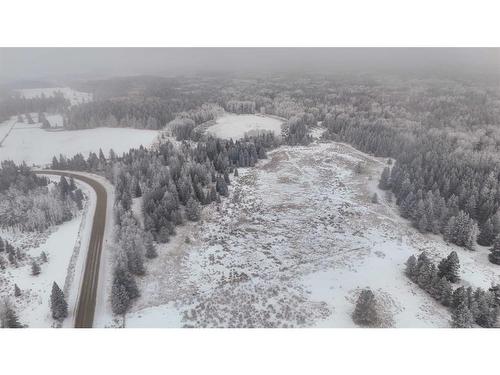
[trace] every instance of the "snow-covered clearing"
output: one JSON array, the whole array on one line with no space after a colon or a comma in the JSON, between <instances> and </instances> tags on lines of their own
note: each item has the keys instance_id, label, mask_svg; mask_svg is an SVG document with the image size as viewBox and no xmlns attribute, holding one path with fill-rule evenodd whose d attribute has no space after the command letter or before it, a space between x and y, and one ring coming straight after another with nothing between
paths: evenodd
<instances>
[{"instance_id":1,"label":"snow-covered clearing","mask_svg":"<svg viewBox=\"0 0 500 375\"><path fill-rule=\"evenodd\" d=\"M176 327L180 326L251 327L319 326L324 327L354 327L351 317L360 288L369 287L374 291L383 310L384 326L403 327L449 327L450 313L404 276L404 263L410 255L425 250L436 261L456 249L462 265L461 274L464 285L487 287L500 280L500 268L488 263L486 248L473 252L446 244L437 236L420 234L398 215L395 207L384 200L384 194L375 186L385 161L370 157L349 146L337 143L316 143L306 147L282 147L269 153L269 157L254 168L240 170L240 177L233 179L230 198L224 199L219 209L214 205L204 208L203 222L179 227L176 235L168 244L158 247L159 258L147 261L147 274L138 281L142 293L125 320L126 327ZM353 171L359 161L366 163L366 172L360 176ZM373 204L370 199L374 191L379 193L381 204Z\"/></svg>"},{"instance_id":2,"label":"snow-covered clearing","mask_svg":"<svg viewBox=\"0 0 500 375\"><path fill-rule=\"evenodd\" d=\"M283 122L277 118L261 115L244 114L240 115L226 113L221 117L216 120L215 124L207 128L207 132L212 134L217 137L227 139L233 138L234 140L243 138L245 134L264 130L271 131L278 136L281 134L281 126Z\"/></svg>"},{"instance_id":3,"label":"snow-covered clearing","mask_svg":"<svg viewBox=\"0 0 500 375\"><path fill-rule=\"evenodd\" d=\"M93 97L91 93L81 92L72 89L68 87L53 87L49 88L44 88L22 89L17 90L21 96L27 99L38 97L42 97L42 93L46 97L54 97L57 93L61 93L66 99L70 101L71 105L75 105L92 101Z\"/></svg>"},{"instance_id":4,"label":"snow-covered clearing","mask_svg":"<svg viewBox=\"0 0 500 375\"><path fill-rule=\"evenodd\" d=\"M107 156L111 148L118 154L125 152L134 147L151 145L157 137L159 131L127 128L100 128L80 130L60 131L48 131L40 128L40 124L30 125L22 123L17 123L0 148L0 160L10 159L18 163L24 161L29 165L45 165L51 163L53 156L63 155L71 157L78 153L82 153L86 158L90 152L98 152L100 147ZM12 124L12 120L0 123L0 135L5 133ZM55 115L47 119L54 121Z\"/></svg>"},{"instance_id":5,"label":"snow-covered clearing","mask_svg":"<svg viewBox=\"0 0 500 375\"><path fill-rule=\"evenodd\" d=\"M63 327L72 327L74 318L79 287L91 230L96 198L94 190L86 184L76 181L77 186L82 189L83 193L87 197L83 211L71 220L53 228L47 233L22 233L12 230L0 230L0 235L25 253L25 259L15 267L9 264L5 270L0 270L0 297L7 297L15 307L19 315L21 323L33 327L46 327L57 326L56 322L52 319L50 309L50 297L53 281L57 283L64 292L68 305L68 316L63 323ZM41 267L41 273L35 277L31 273L31 260L37 260ZM21 296L14 297L14 283L21 288ZM40 255L43 251L47 254L48 262L44 263L39 260Z\"/></svg>"}]
</instances>

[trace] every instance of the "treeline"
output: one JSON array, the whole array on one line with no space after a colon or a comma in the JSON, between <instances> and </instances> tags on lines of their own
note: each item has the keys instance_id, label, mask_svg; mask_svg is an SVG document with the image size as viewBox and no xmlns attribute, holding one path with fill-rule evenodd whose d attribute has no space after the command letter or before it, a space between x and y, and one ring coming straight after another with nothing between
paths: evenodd
<instances>
[{"instance_id":1,"label":"treeline","mask_svg":"<svg viewBox=\"0 0 500 375\"><path fill-rule=\"evenodd\" d=\"M226 111L237 114L254 114L256 111L256 105L254 101L247 100L243 101L239 100L231 100L226 103L225 107Z\"/></svg>"},{"instance_id":2,"label":"treeline","mask_svg":"<svg viewBox=\"0 0 500 375\"><path fill-rule=\"evenodd\" d=\"M417 95L405 86L392 93L384 87L367 87L365 92L354 90L338 93L337 101L346 100L346 104L332 106L323 123L326 130L324 137L350 143L365 152L397 159L396 163L390 172L384 172L382 186L394 192L403 216L410 218L420 230L443 234L453 243L472 248L479 230L479 243L489 247L500 230L495 217L500 206L500 166L498 155L500 148L500 137L492 129L492 124L498 121L500 112L494 94L476 95L477 87L467 87L440 89L428 88L423 84ZM440 95L446 95L446 100Z\"/></svg>"},{"instance_id":3,"label":"treeline","mask_svg":"<svg viewBox=\"0 0 500 375\"><path fill-rule=\"evenodd\" d=\"M422 252L417 259L414 255L410 256L406 263L405 273L411 280L417 284L439 302L450 309L452 314L452 326L456 328L469 328L476 324L485 328L490 328L496 326L500 305L500 289L497 285L486 291L480 288L474 289L471 287L466 288L461 286L453 290L452 283L459 282L459 260L456 252L452 252L448 257L442 259L437 267L428 257L426 253Z\"/></svg>"},{"instance_id":4,"label":"treeline","mask_svg":"<svg viewBox=\"0 0 500 375\"><path fill-rule=\"evenodd\" d=\"M62 93L58 93L56 92L54 96L49 97L42 94L41 96L32 98L25 98L19 95L7 96L2 99L0 105L0 119L7 119L12 116L23 114L36 112L61 113L65 112L70 106L69 100L65 99Z\"/></svg>"},{"instance_id":5,"label":"treeline","mask_svg":"<svg viewBox=\"0 0 500 375\"><path fill-rule=\"evenodd\" d=\"M145 129L159 129L165 126L166 123L174 119L175 115L180 112L187 109L181 102L174 100L165 100L153 97L140 98L132 97L109 99L80 104L69 109L64 117L65 123L65 127L69 129L83 129L101 127L129 127Z\"/></svg>"},{"instance_id":6,"label":"treeline","mask_svg":"<svg viewBox=\"0 0 500 375\"><path fill-rule=\"evenodd\" d=\"M17 266L18 262L24 259L25 255L19 248L15 248L7 239L0 238L0 270L5 270L7 265L7 261L12 266ZM3 254L6 254L7 260L4 258Z\"/></svg>"},{"instance_id":7,"label":"treeline","mask_svg":"<svg viewBox=\"0 0 500 375\"><path fill-rule=\"evenodd\" d=\"M217 104L207 103L209 104L204 104L200 107L189 111L180 113L175 119L169 122L166 126L177 140L200 140L203 136L203 129L198 129L198 126L211 120L215 120L224 113L224 109Z\"/></svg>"},{"instance_id":8,"label":"treeline","mask_svg":"<svg viewBox=\"0 0 500 375\"><path fill-rule=\"evenodd\" d=\"M24 165L18 166L11 161L3 161L0 170L0 227L7 228L16 228L26 231L43 231L53 225L57 225L71 219L78 209L82 208L83 194L75 185L73 179L69 184L63 176L53 189L49 184L49 180L44 177L38 177Z\"/></svg>"},{"instance_id":9,"label":"treeline","mask_svg":"<svg viewBox=\"0 0 500 375\"><path fill-rule=\"evenodd\" d=\"M284 142L290 145L306 145L311 142L312 138L309 131L310 127L314 126L314 121L315 121L313 116L304 113L297 115L293 115L287 122L282 125L282 133Z\"/></svg>"}]
</instances>

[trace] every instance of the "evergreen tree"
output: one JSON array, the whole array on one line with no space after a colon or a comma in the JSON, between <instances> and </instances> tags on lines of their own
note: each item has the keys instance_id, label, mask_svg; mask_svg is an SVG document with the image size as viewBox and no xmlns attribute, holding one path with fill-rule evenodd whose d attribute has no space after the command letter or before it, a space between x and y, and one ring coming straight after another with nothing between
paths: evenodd
<instances>
[{"instance_id":1,"label":"evergreen tree","mask_svg":"<svg viewBox=\"0 0 500 375\"><path fill-rule=\"evenodd\" d=\"M415 281L417 276L417 261L415 256L411 255L408 259L406 263L406 267L405 272L406 274L410 279Z\"/></svg>"},{"instance_id":2,"label":"evergreen tree","mask_svg":"<svg viewBox=\"0 0 500 375\"><path fill-rule=\"evenodd\" d=\"M40 259L42 263L47 263L48 260L47 255L45 252L46 251L42 251L40 254Z\"/></svg>"},{"instance_id":3,"label":"evergreen tree","mask_svg":"<svg viewBox=\"0 0 500 375\"><path fill-rule=\"evenodd\" d=\"M19 321L19 319L14 309L9 302L5 299L2 304L0 311L0 328L23 328L22 324Z\"/></svg>"},{"instance_id":4,"label":"evergreen tree","mask_svg":"<svg viewBox=\"0 0 500 375\"><path fill-rule=\"evenodd\" d=\"M186 206L186 216L188 220L193 221L198 221L200 218L201 213L201 209L199 203L195 199L191 198L190 198Z\"/></svg>"},{"instance_id":5,"label":"evergreen tree","mask_svg":"<svg viewBox=\"0 0 500 375\"><path fill-rule=\"evenodd\" d=\"M149 233L146 237L146 245L145 243L146 251L145 255L147 259L152 259L157 257L157 252L155 246L154 246L152 237Z\"/></svg>"},{"instance_id":6,"label":"evergreen tree","mask_svg":"<svg viewBox=\"0 0 500 375\"><path fill-rule=\"evenodd\" d=\"M60 181L58 185L60 193L63 199L67 196L70 190L70 187L65 177L61 175L60 180Z\"/></svg>"},{"instance_id":7,"label":"evergreen tree","mask_svg":"<svg viewBox=\"0 0 500 375\"><path fill-rule=\"evenodd\" d=\"M473 316L466 303L461 303L452 309L452 319L451 324L453 328L471 328L474 322L473 320Z\"/></svg>"},{"instance_id":8,"label":"evergreen tree","mask_svg":"<svg viewBox=\"0 0 500 375\"><path fill-rule=\"evenodd\" d=\"M16 283L14 286L14 293L15 297L17 297L21 296L21 290Z\"/></svg>"},{"instance_id":9,"label":"evergreen tree","mask_svg":"<svg viewBox=\"0 0 500 375\"><path fill-rule=\"evenodd\" d=\"M127 310L130 304L130 298L124 285L121 284L115 281L112 286L111 295L111 299L112 309L113 313L118 314L124 314Z\"/></svg>"},{"instance_id":10,"label":"evergreen tree","mask_svg":"<svg viewBox=\"0 0 500 375\"><path fill-rule=\"evenodd\" d=\"M480 230L477 239L478 244L482 245L483 246L490 246L492 245L495 238L496 232L492 221L489 217L488 220L480 226Z\"/></svg>"},{"instance_id":11,"label":"evergreen tree","mask_svg":"<svg viewBox=\"0 0 500 375\"><path fill-rule=\"evenodd\" d=\"M442 277L439 282L439 289L440 293L438 299L444 306L448 307L452 304L453 296L453 289L450 282L446 279L447 278Z\"/></svg>"},{"instance_id":12,"label":"evergreen tree","mask_svg":"<svg viewBox=\"0 0 500 375\"><path fill-rule=\"evenodd\" d=\"M37 262L35 261L33 261L31 265L31 272L33 276L36 276L40 274L41 270L41 269Z\"/></svg>"},{"instance_id":13,"label":"evergreen tree","mask_svg":"<svg viewBox=\"0 0 500 375\"><path fill-rule=\"evenodd\" d=\"M452 283L458 282L460 278L459 275L459 271L460 267L458 255L455 251L452 251L447 258L442 259L438 266L438 274L439 278L444 277Z\"/></svg>"},{"instance_id":14,"label":"evergreen tree","mask_svg":"<svg viewBox=\"0 0 500 375\"><path fill-rule=\"evenodd\" d=\"M115 314L124 314L130 305L131 301L139 296L139 292L133 276L129 272L123 265L123 261L120 261L118 265L115 268L113 281L111 295L111 299L112 309Z\"/></svg>"},{"instance_id":15,"label":"evergreen tree","mask_svg":"<svg viewBox=\"0 0 500 375\"><path fill-rule=\"evenodd\" d=\"M227 197L229 194L228 188L226 183L224 179L220 176L217 177L216 186L216 191L221 195L225 197Z\"/></svg>"},{"instance_id":16,"label":"evergreen tree","mask_svg":"<svg viewBox=\"0 0 500 375\"><path fill-rule=\"evenodd\" d=\"M80 189L76 189L74 194L74 198L73 198L79 210L83 209L83 203L84 197L82 192Z\"/></svg>"},{"instance_id":17,"label":"evergreen tree","mask_svg":"<svg viewBox=\"0 0 500 375\"><path fill-rule=\"evenodd\" d=\"M381 176L378 187L383 190L387 190L390 189L390 179L391 171L389 167L385 167L381 175Z\"/></svg>"},{"instance_id":18,"label":"evergreen tree","mask_svg":"<svg viewBox=\"0 0 500 375\"><path fill-rule=\"evenodd\" d=\"M374 327L380 324L380 319L377 310L377 305L374 293L369 289L365 289L361 291L361 292L356 303L356 306L352 317L354 322L359 325L363 326Z\"/></svg>"},{"instance_id":19,"label":"evergreen tree","mask_svg":"<svg viewBox=\"0 0 500 375\"><path fill-rule=\"evenodd\" d=\"M50 304L52 316L55 320L61 321L68 316L68 306L64 296L63 292L57 284L56 282L53 282L52 290L50 300Z\"/></svg>"},{"instance_id":20,"label":"evergreen tree","mask_svg":"<svg viewBox=\"0 0 500 375\"><path fill-rule=\"evenodd\" d=\"M500 235L497 235L493 244L493 246L490 250L489 258L490 262L496 264L500 265Z\"/></svg>"}]
</instances>

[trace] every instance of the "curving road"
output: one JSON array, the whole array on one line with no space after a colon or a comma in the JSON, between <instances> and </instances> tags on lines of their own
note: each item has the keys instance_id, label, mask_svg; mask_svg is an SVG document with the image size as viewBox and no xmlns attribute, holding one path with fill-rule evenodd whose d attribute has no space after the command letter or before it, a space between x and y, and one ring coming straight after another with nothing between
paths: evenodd
<instances>
[{"instance_id":1,"label":"curving road","mask_svg":"<svg viewBox=\"0 0 500 375\"><path fill-rule=\"evenodd\" d=\"M86 258L83 279L80 286L75 319L74 323L76 328L91 328L93 324L96 301L99 273L100 261L105 228L107 203L107 195L105 187L99 182L89 177L74 173L65 171L45 170L34 171L39 174L56 175L68 177L72 177L89 185L95 190L97 199L88 250Z\"/></svg>"}]
</instances>

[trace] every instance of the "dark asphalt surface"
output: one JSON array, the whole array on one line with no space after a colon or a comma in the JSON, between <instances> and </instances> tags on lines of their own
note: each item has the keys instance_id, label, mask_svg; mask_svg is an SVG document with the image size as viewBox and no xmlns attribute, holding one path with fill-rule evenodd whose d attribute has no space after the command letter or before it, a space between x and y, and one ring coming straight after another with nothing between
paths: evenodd
<instances>
[{"instance_id":1,"label":"dark asphalt surface","mask_svg":"<svg viewBox=\"0 0 500 375\"><path fill-rule=\"evenodd\" d=\"M79 293L75 321L75 328L91 328L93 324L99 275L100 261L105 228L107 204L107 195L106 190L102 184L92 178L65 171L41 170L34 173L72 177L86 183L92 187L96 193L97 199L88 251L86 257L84 274Z\"/></svg>"}]
</instances>

